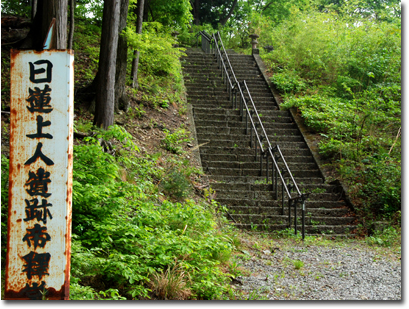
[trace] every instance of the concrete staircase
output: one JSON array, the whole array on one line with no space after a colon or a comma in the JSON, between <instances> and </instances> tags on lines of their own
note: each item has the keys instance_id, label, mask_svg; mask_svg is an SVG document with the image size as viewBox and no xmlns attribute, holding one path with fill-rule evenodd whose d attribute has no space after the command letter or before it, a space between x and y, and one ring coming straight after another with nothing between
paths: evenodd
<instances>
[{"instance_id":1,"label":"concrete staircase","mask_svg":"<svg viewBox=\"0 0 409 309\"><path fill-rule=\"evenodd\" d=\"M254 149L250 149L250 136L245 134L245 122L241 120L239 111L233 109L214 56L205 54L198 49L190 49L182 62L188 101L192 106L198 143L200 147L200 153L203 170L213 182L211 186L217 193L215 200L228 207L229 217L240 228L255 231L269 231L285 229L288 225L288 206L282 214L281 191L278 200L275 199L270 177L270 184L266 184L266 175L260 175L259 161L255 161ZM303 137L288 111L279 110L271 91L261 74L253 57L244 55L229 54L229 58L239 82L245 79L272 146L278 143L301 192L311 192L306 204L306 234L322 234L338 236L350 236L356 227L354 223L355 219L346 203L342 200L342 187L324 183L324 179ZM292 212L292 228L294 217ZM301 210L297 214L301 218Z\"/></svg>"}]
</instances>

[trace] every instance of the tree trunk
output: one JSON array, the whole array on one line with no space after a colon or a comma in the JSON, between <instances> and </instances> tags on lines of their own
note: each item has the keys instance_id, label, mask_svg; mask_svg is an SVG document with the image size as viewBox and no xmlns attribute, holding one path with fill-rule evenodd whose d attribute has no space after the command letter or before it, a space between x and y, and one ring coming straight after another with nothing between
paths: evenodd
<instances>
[{"instance_id":1,"label":"tree trunk","mask_svg":"<svg viewBox=\"0 0 409 309\"><path fill-rule=\"evenodd\" d=\"M70 26L68 44L68 49L72 49L73 48L73 44L74 26L74 19L75 5L75 0L70 0Z\"/></svg>"},{"instance_id":2,"label":"tree trunk","mask_svg":"<svg viewBox=\"0 0 409 309\"><path fill-rule=\"evenodd\" d=\"M125 88L126 84L127 55L127 40L125 36L120 34L126 27L127 16L128 14L129 0L121 0L121 1L119 28L118 48L117 52L116 67L115 92L115 112L119 112L120 108L126 112L129 107L129 98L127 97Z\"/></svg>"},{"instance_id":3,"label":"tree trunk","mask_svg":"<svg viewBox=\"0 0 409 309\"><path fill-rule=\"evenodd\" d=\"M225 17L220 19L220 21L219 21L222 26L224 26L228 20L231 16L233 12L235 7L236 7L238 0L234 0L234 1L231 8L229 12Z\"/></svg>"},{"instance_id":4,"label":"tree trunk","mask_svg":"<svg viewBox=\"0 0 409 309\"><path fill-rule=\"evenodd\" d=\"M96 105L94 121L94 125L102 128L106 130L109 126L113 125L114 117L115 91L115 82L116 62L118 42L119 17L120 9L120 0L105 0L104 3L100 52L98 74L98 85L96 95Z\"/></svg>"},{"instance_id":5,"label":"tree trunk","mask_svg":"<svg viewBox=\"0 0 409 309\"><path fill-rule=\"evenodd\" d=\"M195 25L200 25L200 11L199 13L200 7L200 0L194 0L194 3L192 3L193 11L194 21Z\"/></svg>"},{"instance_id":6,"label":"tree trunk","mask_svg":"<svg viewBox=\"0 0 409 309\"><path fill-rule=\"evenodd\" d=\"M55 35L53 38L50 46L54 49L67 49L67 36L66 32L67 26L67 22L68 0L42 0L44 1L33 1L32 15L35 14L33 24L27 37L19 47L21 49L28 49L43 50L45 40L47 36L52 19L56 17L55 28ZM34 5L37 2L37 6Z\"/></svg>"},{"instance_id":7,"label":"tree trunk","mask_svg":"<svg viewBox=\"0 0 409 309\"><path fill-rule=\"evenodd\" d=\"M138 76L139 56L139 51L135 49L134 53L134 57L132 63L132 76L131 74L132 81L132 87L136 89L140 88L139 87L138 80ZM137 5L137 18L136 33L141 34L142 32L143 15L144 9L144 0L138 0Z\"/></svg>"}]
</instances>

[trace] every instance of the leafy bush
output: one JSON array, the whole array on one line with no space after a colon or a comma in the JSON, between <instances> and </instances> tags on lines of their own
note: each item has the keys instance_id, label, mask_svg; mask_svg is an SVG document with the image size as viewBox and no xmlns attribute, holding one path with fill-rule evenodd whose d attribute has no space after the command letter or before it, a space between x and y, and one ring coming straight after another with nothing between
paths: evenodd
<instances>
[{"instance_id":1,"label":"leafy bush","mask_svg":"<svg viewBox=\"0 0 409 309\"><path fill-rule=\"evenodd\" d=\"M377 245L385 247L388 247L392 245L398 243L398 244L401 242L400 235L396 229L392 227L388 227L382 231L376 230L373 236L366 237L366 242L370 245Z\"/></svg>"},{"instance_id":2,"label":"leafy bush","mask_svg":"<svg viewBox=\"0 0 409 309\"><path fill-rule=\"evenodd\" d=\"M182 143L189 142L191 138L188 138L189 134L190 133L183 128L180 128L171 134L168 129L164 129L165 134L165 138L162 140L163 146L164 144L165 149L171 151L172 153L179 154L182 152L182 147L180 146Z\"/></svg>"},{"instance_id":3,"label":"leafy bush","mask_svg":"<svg viewBox=\"0 0 409 309\"><path fill-rule=\"evenodd\" d=\"M278 90L287 93L293 92L297 93L306 90L307 86L306 82L296 74L292 72L284 72L282 73L278 73L274 74L271 78L271 80L276 86Z\"/></svg>"},{"instance_id":4,"label":"leafy bush","mask_svg":"<svg viewBox=\"0 0 409 309\"><path fill-rule=\"evenodd\" d=\"M156 163L157 157L121 160L104 152L102 147L91 139L88 145L75 145L73 207L72 276L81 279L84 285L95 286L94 293L86 288L80 288L80 282L73 283L78 299L84 294L95 298L99 289L104 292L104 287L99 287L91 282L103 282L114 290L119 290L119 294L107 292L109 297L146 298L166 294L168 298L170 294L159 287L159 282L163 279L160 274L165 274L176 267L175 260L178 260L177 272L183 272L189 280L174 279L179 283L178 291L187 291L183 297L210 299L215 299L227 290L228 275L223 273L218 266L222 261L219 252L230 252L233 248L231 242L216 230L217 225L213 209L186 199L183 203L174 203L161 197L155 187L156 180L165 176L163 170L158 168ZM124 167L133 182L124 182L120 175ZM183 189L171 188L172 194L179 192L184 196ZM153 278L157 278L155 288L151 285ZM187 167L184 178L189 175ZM178 171L177 164L173 172ZM176 292L175 297L182 297ZM117 136L111 132L111 137Z\"/></svg>"},{"instance_id":5,"label":"leafy bush","mask_svg":"<svg viewBox=\"0 0 409 309\"><path fill-rule=\"evenodd\" d=\"M281 92L285 93L283 107L288 108L294 107L299 111L307 126L314 132L320 134L318 147L321 155L332 163L350 189L350 195L357 205L357 210L364 216L371 218L375 217L392 218L401 208L401 142L400 138L401 126L401 41L400 20L377 21L354 14L345 13L354 6L349 3L343 3L338 11L328 8L322 12L312 9L302 12L294 11L289 18L274 28L269 28L267 35L271 38L275 48L273 52L267 53L261 51L261 55L268 65L273 74L271 78ZM260 24L260 32L264 25Z\"/></svg>"},{"instance_id":6,"label":"leafy bush","mask_svg":"<svg viewBox=\"0 0 409 309\"><path fill-rule=\"evenodd\" d=\"M125 32L130 47L139 51L140 53L140 70L144 73L159 76L172 75L181 77L181 67L179 59L183 54L182 49L173 47L176 43L175 39L171 36L170 31L164 28L162 24L158 22L144 22L142 34L136 34L133 29L128 27Z\"/></svg>"},{"instance_id":7,"label":"leafy bush","mask_svg":"<svg viewBox=\"0 0 409 309\"><path fill-rule=\"evenodd\" d=\"M173 167L164 177L161 182L161 186L165 194L174 198L179 199L184 198L182 197L187 197L191 190L191 185L189 180L187 177L180 169Z\"/></svg>"}]
</instances>

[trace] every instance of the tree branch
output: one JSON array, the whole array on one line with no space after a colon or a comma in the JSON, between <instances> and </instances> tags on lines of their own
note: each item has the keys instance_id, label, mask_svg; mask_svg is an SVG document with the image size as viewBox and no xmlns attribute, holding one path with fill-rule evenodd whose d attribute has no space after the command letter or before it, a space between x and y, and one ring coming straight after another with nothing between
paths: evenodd
<instances>
[{"instance_id":1,"label":"tree branch","mask_svg":"<svg viewBox=\"0 0 409 309\"><path fill-rule=\"evenodd\" d=\"M224 26L228 20L231 16L235 7L236 7L238 0L234 0L233 4L232 5L228 14L224 18L220 19L219 23Z\"/></svg>"},{"instance_id":2,"label":"tree branch","mask_svg":"<svg viewBox=\"0 0 409 309\"><path fill-rule=\"evenodd\" d=\"M275 2L273 1L265 5L262 9L262 11L264 11Z\"/></svg>"}]
</instances>

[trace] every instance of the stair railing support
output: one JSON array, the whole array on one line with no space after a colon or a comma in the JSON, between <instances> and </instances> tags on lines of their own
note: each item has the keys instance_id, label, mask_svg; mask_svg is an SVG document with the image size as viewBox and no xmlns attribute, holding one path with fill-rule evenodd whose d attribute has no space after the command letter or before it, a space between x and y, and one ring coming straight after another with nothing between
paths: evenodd
<instances>
[{"instance_id":1,"label":"stair railing support","mask_svg":"<svg viewBox=\"0 0 409 309\"><path fill-rule=\"evenodd\" d=\"M255 161L257 161L258 145L256 139L256 131L254 134L254 139L255 155ZM256 122L255 127L255 128L257 132L257 128L258 124ZM253 119L253 114L252 117Z\"/></svg>"},{"instance_id":2,"label":"stair railing support","mask_svg":"<svg viewBox=\"0 0 409 309\"><path fill-rule=\"evenodd\" d=\"M303 196L302 203L302 238L304 241L305 235L305 200Z\"/></svg>"},{"instance_id":3,"label":"stair railing support","mask_svg":"<svg viewBox=\"0 0 409 309\"><path fill-rule=\"evenodd\" d=\"M240 118L242 122L243 120L243 103L242 98L239 94L239 102Z\"/></svg>"},{"instance_id":4,"label":"stair railing support","mask_svg":"<svg viewBox=\"0 0 409 309\"><path fill-rule=\"evenodd\" d=\"M246 135L248 135L248 113L245 113L246 117Z\"/></svg>"},{"instance_id":5,"label":"stair railing support","mask_svg":"<svg viewBox=\"0 0 409 309\"><path fill-rule=\"evenodd\" d=\"M290 199L288 199L288 211L289 209L288 214L288 228L292 227L291 226L291 206L292 200ZM284 206L284 203L283 204ZM284 213L284 210L283 211Z\"/></svg>"},{"instance_id":6,"label":"stair railing support","mask_svg":"<svg viewBox=\"0 0 409 309\"><path fill-rule=\"evenodd\" d=\"M284 184L282 181L282 212L284 215ZM290 216L289 219L290 221Z\"/></svg>"},{"instance_id":7,"label":"stair railing support","mask_svg":"<svg viewBox=\"0 0 409 309\"><path fill-rule=\"evenodd\" d=\"M269 161L268 150L266 153L266 181L268 185L269 183Z\"/></svg>"},{"instance_id":8,"label":"stair railing support","mask_svg":"<svg viewBox=\"0 0 409 309\"><path fill-rule=\"evenodd\" d=\"M293 203L294 205L294 223L295 235L297 235L297 205L298 199L295 199Z\"/></svg>"}]
</instances>

